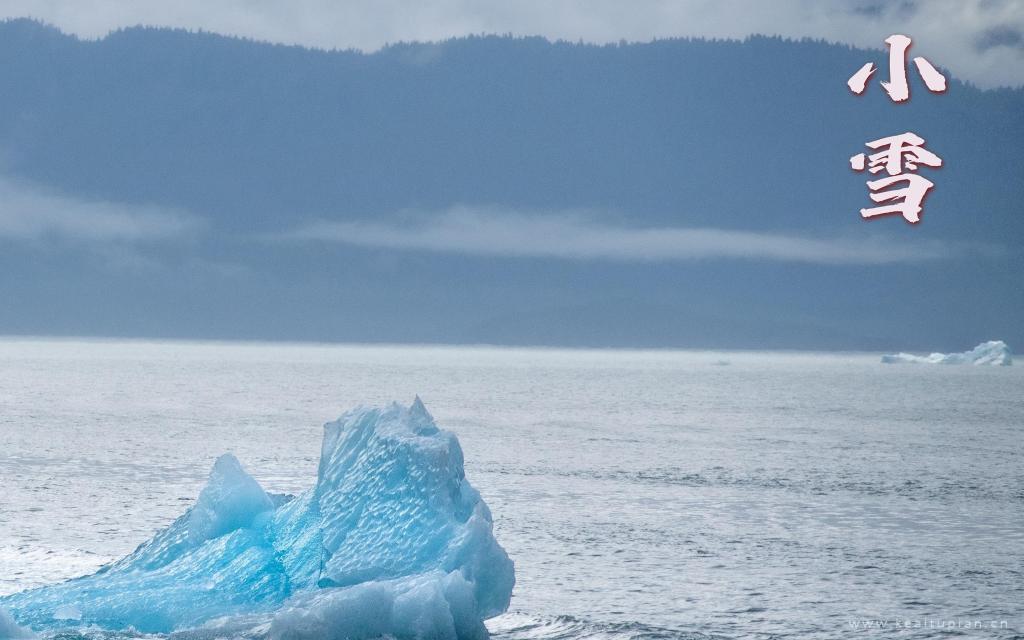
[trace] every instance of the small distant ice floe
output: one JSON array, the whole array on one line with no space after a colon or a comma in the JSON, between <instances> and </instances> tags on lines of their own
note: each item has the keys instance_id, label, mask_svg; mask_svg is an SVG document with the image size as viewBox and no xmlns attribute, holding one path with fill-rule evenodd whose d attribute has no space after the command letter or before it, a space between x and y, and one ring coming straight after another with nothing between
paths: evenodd
<instances>
[{"instance_id":1,"label":"small distant ice floe","mask_svg":"<svg viewBox=\"0 0 1024 640\"><path fill-rule=\"evenodd\" d=\"M1004 341L988 341L967 352L946 354L940 353L933 353L927 356L920 356L904 353L882 355L881 362L891 364L905 363L924 364L965 364L999 366L1008 366L1012 364L1012 356L1009 348Z\"/></svg>"}]
</instances>

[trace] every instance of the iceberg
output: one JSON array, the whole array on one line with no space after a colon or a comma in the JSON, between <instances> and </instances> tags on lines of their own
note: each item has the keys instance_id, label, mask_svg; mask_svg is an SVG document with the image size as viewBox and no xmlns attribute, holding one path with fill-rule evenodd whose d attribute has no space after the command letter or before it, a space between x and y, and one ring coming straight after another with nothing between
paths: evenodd
<instances>
[{"instance_id":1,"label":"iceberg","mask_svg":"<svg viewBox=\"0 0 1024 640\"><path fill-rule=\"evenodd\" d=\"M0 640L28 640L35 636L28 630L21 627L17 624L9 613L0 607Z\"/></svg>"},{"instance_id":2,"label":"iceberg","mask_svg":"<svg viewBox=\"0 0 1024 640\"><path fill-rule=\"evenodd\" d=\"M131 554L86 576L0 598L0 638L76 627L149 634L169 634L185 631L189 637L241 637L285 640L390 637L476 640L488 637L483 621L507 610L515 580L512 562L493 536L491 512L465 477L462 452L456 436L438 428L418 397L410 407L358 408L325 425L316 485L296 497L267 493L230 453L217 459L207 484L191 508Z\"/></svg>"},{"instance_id":3,"label":"iceberg","mask_svg":"<svg viewBox=\"0 0 1024 640\"><path fill-rule=\"evenodd\" d=\"M938 353L933 353L927 356L921 356L903 353L883 355L881 361L888 364L903 363L942 364L962 364L985 365L1008 366L1012 364L1012 357L1008 346L1002 341L988 341L967 352L946 354Z\"/></svg>"}]
</instances>

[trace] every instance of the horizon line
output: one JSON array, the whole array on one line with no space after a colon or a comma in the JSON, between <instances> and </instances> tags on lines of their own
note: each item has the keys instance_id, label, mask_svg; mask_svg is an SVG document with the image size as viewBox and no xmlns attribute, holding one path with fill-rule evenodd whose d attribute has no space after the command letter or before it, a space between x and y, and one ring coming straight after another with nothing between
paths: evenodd
<instances>
[{"instance_id":1,"label":"horizon line","mask_svg":"<svg viewBox=\"0 0 1024 640\"><path fill-rule=\"evenodd\" d=\"M653 346L599 346L543 344L510 344L478 342L366 341L295 339L249 338L157 337L140 335L120 336L103 335L37 334L0 333L0 343L30 342L35 343L74 343L97 344L121 343L142 344L175 344L197 346L234 346L239 347L260 346L352 348L411 349L434 349L438 350L457 349L500 350L510 351L662 353L683 352L687 353L732 354L776 353L798 354L873 355L888 353L892 350L789 348L780 347L768 348ZM912 352L927 353L912 348Z\"/></svg>"}]
</instances>

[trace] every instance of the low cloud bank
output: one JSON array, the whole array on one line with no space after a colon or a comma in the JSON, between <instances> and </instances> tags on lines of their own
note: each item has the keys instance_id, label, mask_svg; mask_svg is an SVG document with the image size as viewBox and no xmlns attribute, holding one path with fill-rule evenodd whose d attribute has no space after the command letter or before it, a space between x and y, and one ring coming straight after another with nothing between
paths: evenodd
<instances>
[{"instance_id":1,"label":"low cloud bank","mask_svg":"<svg viewBox=\"0 0 1024 640\"><path fill-rule=\"evenodd\" d=\"M201 225L199 220L187 214L150 206L139 206L122 203L86 200L60 194L18 181L0 177L0 239L23 240L57 239L84 242L116 242L129 243L164 240L190 235L198 231Z\"/></svg>"},{"instance_id":2,"label":"low cloud bank","mask_svg":"<svg viewBox=\"0 0 1024 640\"><path fill-rule=\"evenodd\" d=\"M569 213L537 215L458 208L441 214L417 216L405 222L315 222L284 234L288 240L330 242L356 246L493 256L646 262L713 259L746 259L828 264L885 264L934 260L956 256L958 251L942 242L931 240L898 241L894 238L816 238L794 235L708 228L659 227L634 228L609 224L581 214Z\"/></svg>"}]
</instances>

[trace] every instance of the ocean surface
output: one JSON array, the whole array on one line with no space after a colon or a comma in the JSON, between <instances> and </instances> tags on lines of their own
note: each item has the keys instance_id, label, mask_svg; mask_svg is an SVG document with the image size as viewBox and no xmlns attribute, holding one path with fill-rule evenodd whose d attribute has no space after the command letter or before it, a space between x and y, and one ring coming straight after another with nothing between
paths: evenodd
<instances>
[{"instance_id":1,"label":"ocean surface","mask_svg":"<svg viewBox=\"0 0 1024 640\"><path fill-rule=\"evenodd\" d=\"M0 339L0 595L72 577L126 554L184 511L196 497L216 456L230 450L269 491L296 493L314 483L323 423L360 404L407 403L418 393L441 426L457 433L465 453L467 474L492 509L498 539L516 562L517 583L510 612L487 623L495 638L693 638L978 637L1011 638L1024 634L1024 367L882 365L877 354L573 350Z\"/></svg>"}]
</instances>

